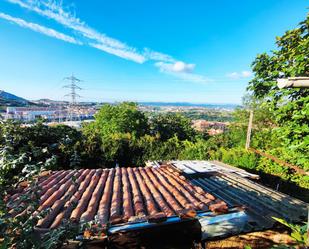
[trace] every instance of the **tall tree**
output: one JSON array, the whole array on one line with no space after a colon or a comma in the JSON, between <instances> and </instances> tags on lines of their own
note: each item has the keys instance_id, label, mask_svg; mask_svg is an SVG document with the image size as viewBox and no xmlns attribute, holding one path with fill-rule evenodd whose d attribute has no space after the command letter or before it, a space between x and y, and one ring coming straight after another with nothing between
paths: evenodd
<instances>
[{"instance_id":1,"label":"tall tree","mask_svg":"<svg viewBox=\"0 0 309 249\"><path fill-rule=\"evenodd\" d=\"M303 165L308 161L309 135L309 89L292 88L286 89L279 89L277 86L277 79L282 78L302 76L309 76L309 17L308 13L306 19L300 23L299 27L288 31L282 36L276 38L277 49L268 54L264 53L257 56L252 65L255 76L253 80L249 83L248 90L252 92L255 98L259 99L265 107L269 109L274 115L278 128L277 133L284 143L281 145L286 147L293 153L300 153L301 157L297 162Z\"/></svg>"},{"instance_id":2,"label":"tall tree","mask_svg":"<svg viewBox=\"0 0 309 249\"><path fill-rule=\"evenodd\" d=\"M141 112L139 111L136 103L128 102L123 102L117 105L107 104L103 106L95 116L95 121L93 124L94 128L103 136L119 133L130 133L137 136L137 137L142 136L146 134L148 129L148 125L146 116Z\"/></svg>"},{"instance_id":3,"label":"tall tree","mask_svg":"<svg viewBox=\"0 0 309 249\"><path fill-rule=\"evenodd\" d=\"M153 135L157 136L161 139L159 140L165 141L175 136L180 140L189 140L191 141L195 140L196 131L192 128L192 121L182 115L178 114L162 114L153 117L150 122L151 124L151 131Z\"/></svg>"}]
</instances>

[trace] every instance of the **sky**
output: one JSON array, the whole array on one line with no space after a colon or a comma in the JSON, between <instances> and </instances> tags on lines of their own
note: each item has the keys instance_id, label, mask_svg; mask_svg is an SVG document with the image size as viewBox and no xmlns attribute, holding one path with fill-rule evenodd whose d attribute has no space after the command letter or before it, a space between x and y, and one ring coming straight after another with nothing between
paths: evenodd
<instances>
[{"instance_id":1,"label":"sky","mask_svg":"<svg viewBox=\"0 0 309 249\"><path fill-rule=\"evenodd\" d=\"M73 74L82 81L78 84L81 88L79 101L148 101L210 103L228 103L239 104L246 91L246 87L253 76L251 64L257 54L275 49L275 37L283 35L286 30L295 28L306 16L309 4L308 0L217 0L158 0L154 1L138 0L61 0L0 0L0 89L31 100L46 98L57 100L68 100L68 89L62 87L68 83L64 78Z\"/></svg>"}]
</instances>

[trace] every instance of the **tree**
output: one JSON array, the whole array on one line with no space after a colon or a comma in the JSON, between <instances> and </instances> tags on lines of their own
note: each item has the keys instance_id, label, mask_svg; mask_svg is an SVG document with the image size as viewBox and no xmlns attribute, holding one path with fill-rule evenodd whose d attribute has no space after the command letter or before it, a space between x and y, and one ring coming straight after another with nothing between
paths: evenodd
<instances>
[{"instance_id":1,"label":"tree","mask_svg":"<svg viewBox=\"0 0 309 249\"><path fill-rule=\"evenodd\" d=\"M192 124L191 120L179 114L174 114L170 113L168 114L163 114L155 116L150 120L151 129L152 135L157 136L159 137L161 141L165 141L174 137L175 135L180 141L187 140L194 141L195 139L196 133L194 129L192 128Z\"/></svg>"},{"instance_id":2,"label":"tree","mask_svg":"<svg viewBox=\"0 0 309 249\"><path fill-rule=\"evenodd\" d=\"M278 89L276 80L279 78L302 76L309 76L309 62L308 58L309 50L309 14L298 28L288 31L281 37L276 38L277 49L270 54L265 53L258 55L252 65L255 76L253 80L249 83L248 90L252 92L253 96L260 101L262 106L273 113L277 127L274 131L282 141L282 147L286 147L290 152L298 156L296 162L300 165L308 164L309 156L309 89L292 88L288 89Z\"/></svg>"},{"instance_id":3,"label":"tree","mask_svg":"<svg viewBox=\"0 0 309 249\"><path fill-rule=\"evenodd\" d=\"M87 139L87 151L90 152L99 153L97 157L102 158L101 163L108 167L114 167L117 162L122 166L128 166L134 164L141 163L142 153L143 150L140 147L138 140L145 136L149 132L148 119L141 111L139 111L136 103L124 102L117 105L105 104L95 116L95 121L83 127L83 133Z\"/></svg>"},{"instance_id":4,"label":"tree","mask_svg":"<svg viewBox=\"0 0 309 249\"><path fill-rule=\"evenodd\" d=\"M12 180L16 177L21 174L25 165L40 165L41 162L46 162L47 169L53 170L77 168L88 163L94 154L90 154L84 149L90 147L86 144L88 140L84 138L83 134L79 131L70 127L62 125L52 126L52 127L44 125L41 123L34 124L28 127L24 127L19 123L10 121L0 123L0 177L0 181L5 180Z\"/></svg>"},{"instance_id":5,"label":"tree","mask_svg":"<svg viewBox=\"0 0 309 249\"><path fill-rule=\"evenodd\" d=\"M104 105L95 117L95 121L83 127L83 133L87 140L87 145L91 152L98 149L97 139L99 136L99 150L103 159L104 164L109 167L113 167L117 163L122 166L127 166L136 165L143 166L145 161L150 160L176 159L183 148L182 142L186 140L195 141L196 137L196 133L191 125L191 120L179 114L172 114L160 115L148 118L144 113L138 110L137 104L125 102L117 105Z\"/></svg>"},{"instance_id":6,"label":"tree","mask_svg":"<svg viewBox=\"0 0 309 249\"><path fill-rule=\"evenodd\" d=\"M148 125L146 116L140 111L139 111L136 103L128 102L123 102L117 105L105 104L99 111L95 116L95 120L91 127L97 132L99 132L102 137L109 136L110 134L123 133L130 133L135 136L139 137L145 135L148 130Z\"/></svg>"}]
</instances>

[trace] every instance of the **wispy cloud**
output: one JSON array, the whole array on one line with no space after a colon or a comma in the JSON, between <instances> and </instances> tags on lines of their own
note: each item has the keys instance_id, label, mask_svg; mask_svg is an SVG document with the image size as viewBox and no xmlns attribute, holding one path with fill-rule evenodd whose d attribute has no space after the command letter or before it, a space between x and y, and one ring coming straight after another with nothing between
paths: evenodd
<instances>
[{"instance_id":1,"label":"wispy cloud","mask_svg":"<svg viewBox=\"0 0 309 249\"><path fill-rule=\"evenodd\" d=\"M37 13L38 14L49 19L53 20L87 39L86 43L87 45L113 55L141 64L147 61L156 61L154 65L158 68L160 72L165 73L184 80L199 83L205 83L210 81L204 76L193 73L196 64L189 64L178 60L169 55L146 48L142 50L139 50L121 41L110 37L105 34L100 32L89 26L63 7L62 5L62 1L48 0L7 0L8 2L19 5L21 7Z\"/></svg>"},{"instance_id":2,"label":"wispy cloud","mask_svg":"<svg viewBox=\"0 0 309 249\"><path fill-rule=\"evenodd\" d=\"M13 17L7 14L0 12L0 18L6 20L10 22L18 25L24 28L27 28L39 33L41 33L48 36L71 43L81 45L82 43L78 41L74 38L72 37L59 32L53 29L45 27L35 23L28 22L20 18Z\"/></svg>"},{"instance_id":3,"label":"wispy cloud","mask_svg":"<svg viewBox=\"0 0 309 249\"><path fill-rule=\"evenodd\" d=\"M43 16L53 20L61 24L67 28L71 29L75 31L84 37L91 40L96 42L90 42L89 45L98 49L125 59L133 61L138 63L142 63L147 60L141 53L137 52L135 48L131 47L120 41L116 39L109 37L105 34L101 33L90 27L79 19L74 16L69 12L68 12L62 7L61 2L46 0L6 0L12 3L17 4L22 7L35 12Z\"/></svg>"},{"instance_id":4,"label":"wispy cloud","mask_svg":"<svg viewBox=\"0 0 309 249\"><path fill-rule=\"evenodd\" d=\"M194 70L195 66L195 64L188 64L184 62L180 61L175 61L177 62L173 63L159 62L155 63L155 66L159 68L161 72L182 73L190 73Z\"/></svg>"},{"instance_id":5,"label":"wispy cloud","mask_svg":"<svg viewBox=\"0 0 309 249\"><path fill-rule=\"evenodd\" d=\"M195 64L187 64L181 61L177 61L174 63L156 62L155 65L158 69L159 67L160 72L171 75L185 81L189 81L197 83L208 83L213 81L202 75L192 73L195 67Z\"/></svg>"},{"instance_id":6,"label":"wispy cloud","mask_svg":"<svg viewBox=\"0 0 309 249\"><path fill-rule=\"evenodd\" d=\"M170 62L174 62L176 61L172 56L162 53L154 51L148 48L145 48L144 51L143 55L148 59L150 60L159 61Z\"/></svg>"},{"instance_id":7,"label":"wispy cloud","mask_svg":"<svg viewBox=\"0 0 309 249\"><path fill-rule=\"evenodd\" d=\"M234 72L227 74L227 77L233 79L235 79L248 78L252 76L252 72L248 71L244 71L240 72Z\"/></svg>"},{"instance_id":8,"label":"wispy cloud","mask_svg":"<svg viewBox=\"0 0 309 249\"><path fill-rule=\"evenodd\" d=\"M136 53L129 50L118 49L107 45L103 43L89 43L90 46L98 49L103 51L117 56L125 59L129 59L139 63L143 63L145 60L145 58L141 55Z\"/></svg>"}]
</instances>

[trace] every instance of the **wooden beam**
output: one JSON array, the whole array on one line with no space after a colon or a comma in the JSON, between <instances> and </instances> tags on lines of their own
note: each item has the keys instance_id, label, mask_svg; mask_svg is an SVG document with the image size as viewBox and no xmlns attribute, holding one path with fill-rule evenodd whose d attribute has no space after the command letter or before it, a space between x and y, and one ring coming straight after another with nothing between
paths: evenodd
<instances>
[{"instance_id":1,"label":"wooden beam","mask_svg":"<svg viewBox=\"0 0 309 249\"><path fill-rule=\"evenodd\" d=\"M277 85L280 89L285 88L309 88L309 77L292 77L288 78L282 78L277 80Z\"/></svg>"},{"instance_id":2,"label":"wooden beam","mask_svg":"<svg viewBox=\"0 0 309 249\"><path fill-rule=\"evenodd\" d=\"M245 149L248 150L250 146L251 136L252 127L253 117L253 110L250 110L250 114L248 126L247 133L247 137L246 142Z\"/></svg>"},{"instance_id":3,"label":"wooden beam","mask_svg":"<svg viewBox=\"0 0 309 249\"><path fill-rule=\"evenodd\" d=\"M274 156L258 150L253 148L249 148L248 150L252 151L260 155L268 158L272 160L277 163L287 167L296 171L297 173L305 175L309 175L309 172L307 172L299 167L292 164L286 162Z\"/></svg>"}]
</instances>

